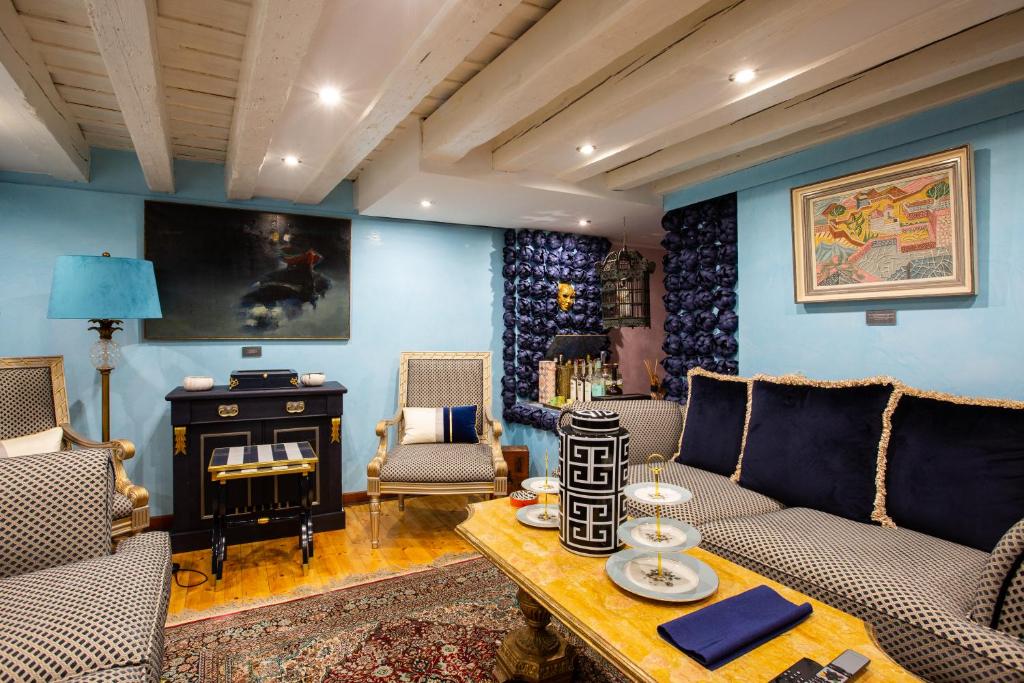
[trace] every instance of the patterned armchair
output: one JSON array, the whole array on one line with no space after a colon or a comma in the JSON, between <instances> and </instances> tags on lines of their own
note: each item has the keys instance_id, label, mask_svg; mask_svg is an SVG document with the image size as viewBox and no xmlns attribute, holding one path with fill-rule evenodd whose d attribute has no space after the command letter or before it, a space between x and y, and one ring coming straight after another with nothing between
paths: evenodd
<instances>
[{"instance_id":1,"label":"patterned armchair","mask_svg":"<svg viewBox=\"0 0 1024 683\"><path fill-rule=\"evenodd\" d=\"M379 548L380 512L381 494L398 494L400 511L404 509L404 494L488 494L502 496L507 494L507 468L500 446L501 424L491 417L491 352L432 353L404 352L400 358L398 397L398 410L392 418L380 421L375 428L380 441L376 454L369 464L367 473L371 512L371 542L373 548ZM457 405L477 405L477 432L480 443L401 444L404 433L403 407L443 407ZM389 433L393 428L397 433L396 445L389 449Z\"/></svg>"},{"instance_id":2,"label":"patterned armchair","mask_svg":"<svg viewBox=\"0 0 1024 683\"><path fill-rule=\"evenodd\" d=\"M155 682L160 679L171 574L169 534L162 532L146 532L123 539L112 553L112 509L115 479L110 448L78 450L73 458L64 452L0 457L0 681L87 681Z\"/></svg>"},{"instance_id":3,"label":"patterned armchair","mask_svg":"<svg viewBox=\"0 0 1024 683\"><path fill-rule=\"evenodd\" d=\"M112 533L114 537L137 533L149 527L148 491L143 487L133 484L127 475L123 462L135 455L135 445L129 440L115 440L105 443L90 440L73 430L70 421L62 356L41 357L0 358L0 439L14 438L60 426L64 431L64 447L70 451L73 447L110 449L114 455L115 490L113 498L113 516Z\"/></svg>"}]
</instances>

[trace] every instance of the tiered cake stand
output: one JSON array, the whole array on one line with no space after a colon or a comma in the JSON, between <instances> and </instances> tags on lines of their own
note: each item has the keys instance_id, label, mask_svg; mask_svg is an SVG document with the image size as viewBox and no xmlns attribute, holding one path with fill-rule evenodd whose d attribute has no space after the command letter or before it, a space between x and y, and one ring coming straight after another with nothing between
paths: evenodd
<instances>
[{"instance_id":1,"label":"tiered cake stand","mask_svg":"<svg viewBox=\"0 0 1024 683\"><path fill-rule=\"evenodd\" d=\"M700 600L714 593L719 584L717 575L709 565L683 552L697 546L701 540L701 533L693 527L677 520L663 517L660 509L667 505L680 505L692 499L692 493L685 488L658 482L659 467L655 470L655 481L631 484L625 488L624 494L629 500L655 507L655 516L631 519L618 527L619 540L631 547L611 555L606 562L606 570L611 580L624 590L650 599L672 602L686 602Z\"/></svg>"},{"instance_id":2,"label":"tiered cake stand","mask_svg":"<svg viewBox=\"0 0 1024 683\"><path fill-rule=\"evenodd\" d=\"M517 520L526 525L539 528L559 529L559 504L550 502L550 496L556 496L559 492L559 479L553 476L539 476L524 480L522 484L523 488L537 494L539 503L522 507L516 513Z\"/></svg>"}]
</instances>

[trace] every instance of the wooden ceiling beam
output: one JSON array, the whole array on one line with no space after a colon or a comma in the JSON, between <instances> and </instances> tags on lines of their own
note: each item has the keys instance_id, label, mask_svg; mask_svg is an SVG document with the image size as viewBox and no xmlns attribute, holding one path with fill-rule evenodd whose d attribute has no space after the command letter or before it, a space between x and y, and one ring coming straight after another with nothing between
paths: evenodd
<instances>
[{"instance_id":1,"label":"wooden ceiling beam","mask_svg":"<svg viewBox=\"0 0 1024 683\"><path fill-rule=\"evenodd\" d=\"M902 97L998 64L1024 57L1024 9L1003 16L920 49L816 93L785 102L730 124L665 148L656 153L609 172L605 176L608 188L616 190L632 189L659 179L724 158L807 129L815 128Z\"/></svg>"},{"instance_id":2,"label":"wooden ceiling beam","mask_svg":"<svg viewBox=\"0 0 1024 683\"><path fill-rule=\"evenodd\" d=\"M408 116L424 97L470 54L491 31L517 7L518 3L507 0L447 0L423 31L405 57L381 84L371 104L336 145L295 201L314 204L321 202L400 122Z\"/></svg>"},{"instance_id":3,"label":"wooden ceiling beam","mask_svg":"<svg viewBox=\"0 0 1024 683\"><path fill-rule=\"evenodd\" d=\"M251 10L230 134L225 170L226 192L229 199L249 199L253 197L260 170L266 157L274 130L282 115L321 16L325 0L255 0Z\"/></svg>"},{"instance_id":4,"label":"wooden ceiling beam","mask_svg":"<svg viewBox=\"0 0 1024 683\"><path fill-rule=\"evenodd\" d=\"M169 121L165 105L156 29L156 0L85 0L86 8L104 64L137 155L148 187L155 192L174 193L173 155L169 133Z\"/></svg>"},{"instance_id":5,"label":"wooden ceiling beam","mask_svg":"<svg viewBox=\"0 0 1024 683\"><path fill-rule=\"evenodd\" d=\"M866 110L800 131L657 180L649 186L655 192L663 195L763 163L784 157L824 143L897 121L920 112L969 98L999 87L1024 80L1024 57L993 66L890 101Z\"/></svg>"},{"instance_id":6,"label":"wooden ceiling beam","mask_svg":"<svg viewBox=\"0 0 1024 683\"><path fill-rule=\"evenodd\" d=\"M575 182L611 170L672 144L694 137L869 68L1019 7L1018 0L869 0L745 0L712 17L687 36L647 62L609 79L553 116L495 150L492 159L495 169L511 172L529 168ZM730 82L730 73L742 67L757 69L757 80L745 85ZM584 140L597 146L597 153L587 157L575 153L575 146Z\"/></svg>"},{"instance_id":7,"label":"wooden ceiling beam","mask_svg":"<svg viewBox=\"0 0 1024 683\"><path fill-rule=\"evenodd\" d=\"M519 122L589 76L703 5L705 0L563 0L461 88L423 123L423 157L429 160L452 163Z\"/></svg>"},{"instance_id":8,"label":"wooden ceiling beam","mask_svg":"<svg viewBox=\"0 0 1024 683\"><path fill-rule=\"evenodd\" d=\"M36 159L35 168L25 170L43 172L64 180L87 181L89 177L89 146L66 103L58 92L40 54L36 49L11 0L0 0L0 100L6 113L5 128L16 134L20 142Z\"/></svg>"}]
</instances>

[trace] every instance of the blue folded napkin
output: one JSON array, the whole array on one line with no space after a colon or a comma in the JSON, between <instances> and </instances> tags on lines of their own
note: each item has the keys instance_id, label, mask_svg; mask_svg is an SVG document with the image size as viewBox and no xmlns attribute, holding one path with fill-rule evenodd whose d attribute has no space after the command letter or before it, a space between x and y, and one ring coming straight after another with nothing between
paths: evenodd
<instances>
[{"instance_id":1,"label":"blue folded napkin","mask_svg":"<svg viewBox=\"0 0 1024 683\"><path fill-rule=\"evenodd\" d=\"M812 606L808 603L797 605L789 602L768 586L760 586L723 600L684 616L658 626L658 632L664 639L707 668L713 670L746 653L797 625L812 613Z\"/></svg>"}]
</instances>

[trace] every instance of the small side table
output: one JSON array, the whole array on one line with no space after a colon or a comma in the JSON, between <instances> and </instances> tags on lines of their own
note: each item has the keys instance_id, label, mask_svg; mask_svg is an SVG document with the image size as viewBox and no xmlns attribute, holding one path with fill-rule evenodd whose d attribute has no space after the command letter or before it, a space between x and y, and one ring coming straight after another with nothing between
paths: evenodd
<instances>
[{"instance_id":1,"label":"small side table","mask_svg":"<svg viewBox=\"0 0 1024 683\"><path fill-rule=\"evenodd\" d=\"M300 522L299 536L304 573L308 568L309 561L313 556L312 500L310 477L316 470L318 458L310 443L304 441L217 448L213 450L208 467L211 482L217 485L216 503L214 507L211 548L212 552L212 572L217 583L221 582L226 554L226 530L230 527L269 523L284 520L296 520ZM268 514L254 513L227 517L227 484L230 480L280 476L288 474L301 474L300 506L277 509Z\"/></svg>"}]
</instances>

